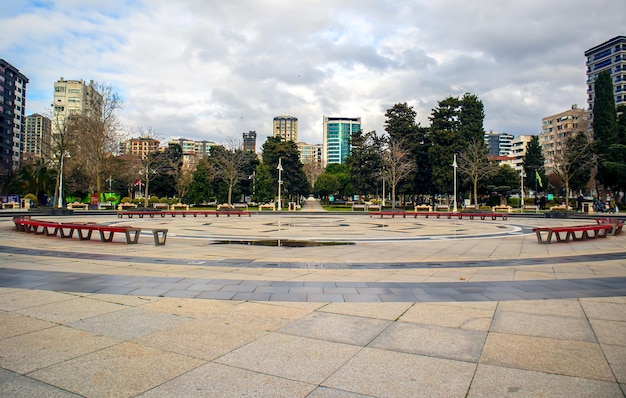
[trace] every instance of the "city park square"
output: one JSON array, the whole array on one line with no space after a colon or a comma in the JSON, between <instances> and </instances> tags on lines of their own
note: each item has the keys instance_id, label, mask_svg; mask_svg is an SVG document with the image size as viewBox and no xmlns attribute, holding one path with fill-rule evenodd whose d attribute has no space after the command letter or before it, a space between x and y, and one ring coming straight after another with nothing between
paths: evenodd
<instances>
[{"instance_id":1,"label":"city park square","mask_svg":"<svg viewBox=\"0 0 626 398\"><path fill-rule=\"evenodd\" d=\"M12 218L18 211L3 210L0 226L2 266L0 270L0 390L3 396L287 396L291 397L484 396L623 396L626 382L626 242L624 235L540 245L532 228L573 226L590 223L586 220L511 215L507 218L402 217L363 212L323 212L318 202L310 197L299 212L264 211L241 215L121 217L110 211L75 211L71 217L31 216L52 221L142 228L137 244L128 244L120 233L109 242L18 232ZM167 242L155 246L149 229L168 229Z\"/></svg>"}]
</instances>

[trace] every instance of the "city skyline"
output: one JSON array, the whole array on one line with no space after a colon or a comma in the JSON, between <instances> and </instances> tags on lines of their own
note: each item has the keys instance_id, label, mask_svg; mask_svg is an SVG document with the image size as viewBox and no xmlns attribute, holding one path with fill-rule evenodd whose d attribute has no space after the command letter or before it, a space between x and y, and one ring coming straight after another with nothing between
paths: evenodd
<instances>
[{"instance_id":1,"label":"city skyline","mask_svg":"<svg viewBox=\"0 0 626 398\"><path fill-rule=\"evenodd\" d=\"M182 137L224 143L229 138L241 139L242 132L257 131L259 146L272 134L272 119L278 115L294 115L299 121L299 142L322 143L323 116L361 117L364 131L383 132L385 110L402 101L414 107L421 125L428 125L430 113L440 100L469 92L478 96L485 104L485 129L513 134L538 134L541 130L541 118L570 108L574 104L586 108L585 50L624 33L626 21L622 0L602 0L590 5L579 0L550 2L512 1L504 5L491 1L470 4L454 1L341 2L323 1L310 2L240 1L213 3L186 1L174 3L133 0L103 4L67 0L43 2L27 1L4 5L0 23L2 57L28 77L26 114L49 112L55 83L58 79L95 81L112 85L125 101L119 117L129 130L151 127L165 140Z\"/></svg>"}]
</instances>

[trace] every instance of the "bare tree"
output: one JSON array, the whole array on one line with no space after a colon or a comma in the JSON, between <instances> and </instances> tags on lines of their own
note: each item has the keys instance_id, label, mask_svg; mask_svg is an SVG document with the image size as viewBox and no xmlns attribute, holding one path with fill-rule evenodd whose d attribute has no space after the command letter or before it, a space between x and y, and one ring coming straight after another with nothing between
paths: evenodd
<instances>
[{"instance_id":1,"label":"bare tree","mask_svg":"<svg viewBox=\"0 0 626 398\"><path fill-rule=\"evenodd\" d=\"M317 179L324 171L324 169L321 164L321 163L313 161L314 162L307 163L303 165L303 170L310 185L312 187L314 186Z\"/></svg>"},{"instance_id":2,"label":"bare tree","mask_svg":"<svg viewBox=\"0 0 626 398\"><path fill-rule=\"evenodd\" d=\"M478 183L482 180L496 173L498 169L497 165L488 160L488 150L484 141L472 141L459 156L458 167L460 172L466 176L472 182L474 204L478 206Z\"/></svg>"},{"instance_id":3,"label":"bare tree","mask_svg":"<svg viewBox=\"0 0 626 398\"><path fill-rule=\"evenodd\" d=\"M556 151L553 157L553 165L554 163L553 173L560 178L563 183L565 188L566 206L569 205L569 201L570 183L576 178L582 177L588 179L591 169L595 166L596 160L592 151L592 144L586 132L581 131L574 135L570 135L562 139L557 145L561 149Z\"/></svg>"},{"instance_id":4,"label":"bare tree","mask_svg":"<svg viewBox=\"0 0 626 398\"><path fill-rule=\"evenodd\" d=\"M109 173L107 166L109 157L117 151L121 135L120 124L117 117L117 113L121 107L123 102L120 96L114 92L110 85L95 83L91 87L101 95L95 97L95 103L93 109L77 117L77 127L80 131L81 137L78 144L75 156L83 171L90 180L91 189L101 193L104 180Z\"/></svg>"},{"instance_id":5,"label":"bare tree","mask_svg":"<svg viewBox=\"0 0 626 398\"><path fill-rule=\"evenodd\" d=\"M222 177L226 181L228 188L228 205L232 204L232 192L234 187L239 181L249 176L245 172L245 168L249 163L249 153L243 150L243 143L231 138L227 142L227 147L214 147L211 154L216 165L216 175Z\"/></svg>"},{"instance_id":6,"label":"bare tree","mask_svg":"<svg viewBox=\"0 0 626 398\"><path fill-rule=\"evenodd\" d=\"M54 194L56 205L59 209L63 207L63 180L67 166L67 160L74 155L79 135L75 115L70 115L65 117L58 112L52 113L52 131L49 151L44 151L44 153L50 153L50 158L45 160L55 167L57 173Z\"/></svg>"},{"instance_id":7,"label":"bare tree","mask_svg":"<svg viewBox=\"0 0 626 398\"><path fill-rule=\"evenodd\" d=\"M387 140L387 144L383 151L383 161L384 167L383 174L390 184L392 191L392 209L395 209L396 188L399 183L408 176L415 168L415 164L411 158L411 153L406 147L403 140L391 137Z\"/></svg>"},{"instance_id":8,"label":"bare tree","mask_svg":"<svg viewBox=\"0 0 626 398\"><path fill-rule=\"evenodd\" d=\"M181 202L187 194L197 165L197 161L196 157L188 157L183 159L181 167L174 171L174 178L178 197Z\"/></svg>"}]
</instances>

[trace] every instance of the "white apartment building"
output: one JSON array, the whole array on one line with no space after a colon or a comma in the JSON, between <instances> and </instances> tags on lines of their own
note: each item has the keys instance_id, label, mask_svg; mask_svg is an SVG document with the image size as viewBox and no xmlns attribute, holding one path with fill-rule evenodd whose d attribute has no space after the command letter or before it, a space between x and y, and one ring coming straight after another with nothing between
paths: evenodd
<instances>
[{"instance_id":1,"label":"white apartment building","mask_svg":"<svg viewBox=\"0 0 626 398\"><path fill-rule=\"evenodd\" d=\"M561 149L564 142L571 135L583 131L588 132L590 125L590 111L579 108L575 103L571 109L560 113L542 118L542 128L539 139L545 161L545 170L548 175L554 168L554 160L555 156L561 153Z\"/></svg>"}]
</instances>

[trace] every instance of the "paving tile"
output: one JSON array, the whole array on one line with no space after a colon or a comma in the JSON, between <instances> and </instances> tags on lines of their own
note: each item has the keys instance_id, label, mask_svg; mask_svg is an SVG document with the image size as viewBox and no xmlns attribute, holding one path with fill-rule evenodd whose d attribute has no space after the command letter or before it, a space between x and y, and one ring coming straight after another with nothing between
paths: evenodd
<instances>
[{"instance_id":1,"label":"paving tile","mask_svg":"<svg viewBox=\"0 0 626 398\"><path fill-rule=\"evenodd\" d=\"M545 338L496 333L489 333L480 360L480 364L499 366L578 377L609 381L614 381L614 377L598 344L578 341L561 340Z\"/></svg>"},{"instance_id":2,"label":"paving tile","mask_svg":"<svg viewBox=\"0 0 626 398\"><path fill-rule=\"evenodd\" d=\"M599 302L588 299L581 299L580 301L586 315L591 319L599 319L626 322L626 303L603 302Z\"/></svg>"},{"instance_id":3,"label":"paving tile","mask_svg":"<svg viewBox=\"0 0 626 398\"><path fill-rule=\"evenodd\" d=\"M62 324L107 313L118 311L125 308L124 306L84 297L76 297L72 299L36 306L18 310L15 312L23 315Z\"/></svg>"},{"instance_id":4,"label":"paving tile","mask_svg":"<svg viewBox=\"0 0 626 398\"><path fill-rule=\"evenodd\" d=\"M67 323L68 326L95 334L101 335L121 340L131 340L144 335L173 326L179 323L189 321L188 318L157 312L153 312L138 308L128 308L121 310Z\"/></svg>"},{"instance_id":5,"label":"paving tile","mask_svg":"<svg viewBox=\"0 0 626 398\"><path fill-rule=\"evenodd\" d=\"M573 340L592 342L597 342L595 335L587 319L579 317L575 317L551 315L546 315L531 313L524 313L501 310L500 306L494 317L490 330L495 332L560 339Z\"/></svg>"},{"instance_id":6,"label":"paving tile","mask_svg":"<svg viewBox=\"0 0 626 398\"><path fill-rule=\"evenodd\" d=\"M96 335L62 326L58 326L24 334L2 340L0 346L0 367L24 374L95 351L117 344L119 341L103 336Z\"/></svg>"},{"instance_id":7,"label":"paving tile","mask_svg":"<svg viewBox=\"0 0 626 398\"><path fill-rule=\"evenodd\" d=\"M478 362L486 336L486 332L448 328L426 325L419 325L400 322L396 322L379 335L369 346L369 347L449 359Z\"/></svg>"},{"instance_id":8,"label":"paving tile","mask_svg":"<svg viewBox=\"0 0 626 398\"><path fill-rule=\"evenodd\" d=\"M606 320L590 319L590 323L594 331L599 342L603 344L609 344L626 346L626 322Z\"/></svg>"},{"instance_id":9,"label":"paving tile","mask_svg":"<svg viewBox=\"0 0 626 398\"><path fill-rule=\"evenodd\" d=\"M476 365L471 363L376 349L365 348L321 384L323 386L368 396L383 397L464 397L468 391Z\"/></svg>"},{"instance_id":10,"label":"paving tile","mask_svg":"<svg viewBox=\"0 0 626 398\"><path fill-rule=\"evenodd\" d=\"M61 301L74 299L77 296L69 294L50 291L28 290L20 290L9 293L0 295L0 310L9 311L13 311L19 309L27 308L44 304Z\"/></svg>"},{"instance_id":11,"label":"paving tile","mask_svg":"<svg viewBox=\"0 0 626 398\"><path fill-rule=\"evenodd\" d=\"M146 303L145 302L141 309L152 311L160 312L183 317L194 318L203 318L220 311L230 309L239 303L234 301L214 300L191 300L187 298L166 298L168 299L158 300Z\"/></svg>"},{"instance_id":12,"label":"paving tile","mask_svg":"<svg viewBox=\"0 0 626 398\"><path fill-rule=\"evenodd\" d=\"M35 397L58 398L79 398L80 396L39 381L4 369L0 369L0 396L7 397Z\"/></svg>"},{"instance_id":13,"label":"paving tile","mask_svg":"<svg viewBox=\"0 0 626 398\"><path fill-rule=\"evenodd\" d=\"M459 303L463 306L453 306L446 303L439 303L435 304L427 303L416 303L403 314L399 320L404 322L455 328L482 331L488 331L490 327L495 308L493 305L485 308L475 308L469 303Z\"/></svg>"},{"instance_id":14,"label":"paving tile","mask_svg":"<svg viewBox=\"0 0 626 398\"><path fill-rule=\"evenodd\" d=\"M361 349L360 347L276 333L271 333L256 340L215 360L216 362L253 371L308 383L318 384L325 380Z\"/></svg>"},{"instance_id":15,"label":"paving tile","mask_svg":"<svg viewBox=\"0 0 626 398\"><path fill-rule=\"evenodd\" d=\"M578 299L572 299L568 300L564 300L522 301L507 301L498 304L498 311L509 311L532 314L551 315L585 318L585 314Z\"/></svg>"},{"instance_id":16,"label":"paving tile","mask_svg":"<svg viewBox=\"0 0 626 398\"><path fill-rule=\"evenodd\" d=\"M240 397L244 396L273 398L278 397L290 398L295 397L304 397L316 387L313 385L283 378L214 363L208 363L138 396L142 398L159 397L190 397L194 396L217 397Z\"/></svg>"},{"instance_id":17,"label":"paving tile","mask_svg":"<svg viewBox=\"0 0 626 398\"><path fill-rule=\"evenodd\" d=\"M315 312L301 318L292 322L278 330L278 332L304 337L329 341L364 346L370 342L387 327L392 323L390 321L338 314L319 312Z\"/></svg>"},{"instance_id":18,"label":"paving tile","mask_svg":"<svg viewBox=\"0 0 626 398\"><path fill-rule=\"evenodd\" d=\"M55 323L29 317L15 313L0 312L0 340L3 339L20 335L27 334L31 332L57 326Z\"/></svg>"},{"instance_id":19,"label":"paving tile","mask_svg":"<svg viewBox=\"0 0 626 398\"><path fill-rule=\"evenodd\" d=\"M622 346L603 344L601 347L616 378L619 383L626 384L626 346Z\"/></svg>"},{"instance_id":20,"label":"paving tile","mask_svg":"<svg viewBox=\"0 0 626 398\"><path fill-rule=\"evenodd\" d=\"M369 396L340 390L326 387L319 387L306 396L306 398L372 398Z\"/></svg>"},{"instance_id":21,"label":"paving tile","mask_svg":"<svg viewBox=\"0 0 626 398\"><path fill-rule=\"evenodd\" d=\"M205 363L204 361L190 357L146 347L131 343L123 343L118 345L94 352L85 355L32 373L31 376L50 384L84 396L97 397L131 397L162 384Z\"/></svg>"},{"instance_id":22,"label":"paving tile","mask_svg":"<svg viewBox=\"0 0 626 398\"><path fill-rule=\"evenodd\" d=\"M621 393L618 383L562 375L486 365L479 365L467 397L503 397L507 396L536 397L558 396L567 397L587 397L591 398L602 397L618 397Z\"/></svg>"}]
</instances>

